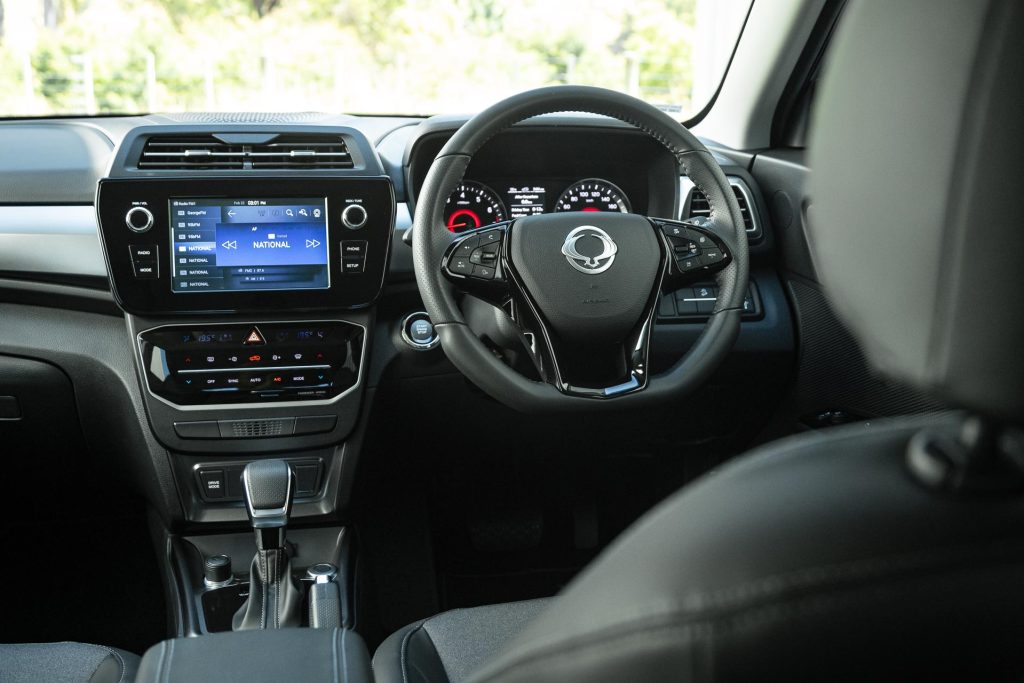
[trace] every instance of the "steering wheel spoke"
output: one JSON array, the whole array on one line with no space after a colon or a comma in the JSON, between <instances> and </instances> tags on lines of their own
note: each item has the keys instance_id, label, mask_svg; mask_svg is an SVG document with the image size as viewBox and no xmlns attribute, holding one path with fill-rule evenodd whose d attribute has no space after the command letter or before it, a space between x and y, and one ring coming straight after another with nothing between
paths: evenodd
<instances>
[{"instance_id":1,"label":"steering wheel spoke","mask_svg":"<svg viewBox=\"0 0 1024 683\"><path fill-rule=\"evenodd\" d=\"M443 257L441 267L443 275L459 290L500 306L510 298L506 249L510 221L489 225L457 236L448 247Z\"/></svg>"}]
</instances>

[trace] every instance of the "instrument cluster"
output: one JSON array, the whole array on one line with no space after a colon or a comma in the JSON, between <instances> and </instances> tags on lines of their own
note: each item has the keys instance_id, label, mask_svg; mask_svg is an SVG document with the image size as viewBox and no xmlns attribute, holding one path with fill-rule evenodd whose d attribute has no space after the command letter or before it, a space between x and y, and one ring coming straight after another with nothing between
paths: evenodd
<instances>
[{"instance_id":1,"label":"instrument cluster","mask_svg":"<svg viewBox=\"0 0 1024 683\"><path fill-rule=\"evenodd\" d=\"M496 179L486 183L475 180L466 180L457 187L448 198L444 215L445 224L452 233L459 233L494 223L542 213L579 211L586 212L609 211L627 213L632 211L631 202L624 192L612 182L601 178L586 178L574 181L559 180L525 181L518 179Z\"/></svg>"}]
</instances>

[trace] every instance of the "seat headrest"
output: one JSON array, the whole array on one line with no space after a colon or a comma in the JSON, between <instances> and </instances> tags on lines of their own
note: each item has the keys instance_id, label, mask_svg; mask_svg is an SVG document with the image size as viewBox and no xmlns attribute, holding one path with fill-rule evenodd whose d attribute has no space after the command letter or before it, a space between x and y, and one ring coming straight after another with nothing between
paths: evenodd
<instances>
[{"instance_id":1,"label":"seat headrest","mask_svg":"<svg viewBox=\"0 0 1024 683\"><path fill-rule=\"evenodd\" d=\"M809 237L815 264L835 306L858 337L875 368L930 391L949 402L1000 420L1024 422L1024 79L1024 4L1015 0L901 0L897 2L850 2L829 50L824 78L815 104L810 145L812 211Z\"/></svg>"}]
</instances>

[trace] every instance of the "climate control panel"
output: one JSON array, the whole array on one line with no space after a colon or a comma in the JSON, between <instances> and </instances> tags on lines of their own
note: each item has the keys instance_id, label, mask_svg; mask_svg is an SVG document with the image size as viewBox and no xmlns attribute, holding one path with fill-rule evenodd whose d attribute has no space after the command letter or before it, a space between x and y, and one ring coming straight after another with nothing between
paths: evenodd
<instances>
[{"instance_id":1,"label":"climate control panel","mask_svg":"<svg viewBox=\"0 0 1024 683\"><path fill-rule=\"evenodd\" d=\"M242 324L182 325L164 326L143 331L137 337L147 389L156 397L168 403L179 406L296 401L330 401L356 386L362 361L365 332L363 326L343 321L319 321L306 323L255 322Z\"/></svg>"}]
</instances>

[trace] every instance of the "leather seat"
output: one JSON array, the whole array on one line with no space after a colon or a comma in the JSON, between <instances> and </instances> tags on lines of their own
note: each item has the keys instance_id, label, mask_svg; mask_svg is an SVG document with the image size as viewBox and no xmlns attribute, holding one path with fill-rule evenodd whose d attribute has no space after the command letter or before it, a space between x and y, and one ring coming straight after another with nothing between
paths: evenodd
<instances>
[{"instance_id":1,"label":"leather seat","mask_svg":"<svg viewBox=\"0 0 1024 683\"><path fill-rule=\"evenodd\" d=\"M132 683L139 664L138 656L116 648L72 642L53 643L7 644L0 645L0 681L7 683L37 683L43 681L50 683Z\"/></svg>"},{"instance_id":2,"label":"leather seat","mask_svg":"<svg viewBox=\"0 0 1024 683\"><path fill-rule=\"evenodd\" d=\"M515 604L473 610L470 619L443 614L397 633L376 652L377 681L660 681L933 679L1000 680L1024 676L1019 646L1024 632L1024 390L1024 267L1024 235L1017 212L1024 154L1024 101L1018 90L1024 67L1024 3L1008 0L905 0L883 3L850 0L831 46L811 128L812 218L808 240L831 300L880 372L916 385L963 412L869 423L802 435L760 448L686 488L641 519L546 606Z\"/></svg>"}]
</instances>

